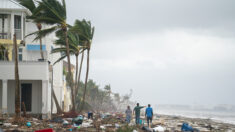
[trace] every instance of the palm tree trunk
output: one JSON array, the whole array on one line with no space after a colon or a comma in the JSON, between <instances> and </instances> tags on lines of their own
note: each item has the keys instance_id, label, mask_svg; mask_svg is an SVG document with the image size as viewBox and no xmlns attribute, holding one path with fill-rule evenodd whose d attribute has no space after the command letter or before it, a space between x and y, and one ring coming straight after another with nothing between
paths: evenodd
<instances>
[{"instance_id":1,"label":"palm tree trunk","mask_svg":"<svg viewBox=\"0 0 235 132\"><path fill-rule=\"evenodd\" d=\"M44 58L42 46L42 38L40 36L40 49L41 59L45 60L44 59Z\"/></svg>"},{"instance_id":2,"label":"palm tree trunk","mask_svg":"<svg viewBox=\"0 0 235 132\"><path fill-rule=\"evenodd\" d=\"M67 34L67 26L64 30L66 45L66 52L68 64L69 79L70 80L69 83L69 85L71 89L72 103L72 111L75 111L75 104L74 91L73 80L73 76L71 70L70 54L69 49L69 44Z\"/></svg>"},{"instance_id":3,"label":"palm tree trunk","mask_svg":"<svg viewBox=\"0 0 235 132\"><path fill-rule=\"evenodd\" d=\"M74 95L75 93L74 98L75 102L76 102L76 96L77 96L76 92L78 81L77 83L78 73L78 57L79 53L75 55L76 59L76 68L75 81L75 86ZM76 103L75 104L75 109L77 108L76 105L77 107Z\"/></svg>"},{"instance_id":4,"label":"palm tree trunk","mask_svg":"<svg viewBox=\"0 0 235 132\"><path fill-rule=\"evenodd\" d=\"M18 50L16 40L16 34L14 34L14 38L13 42L14 40L13 44L14 42L15 59L15 108L16 120L20 118L20 89L19 78L18 63Z\"/></svg>"},{"instance_id":5,"label":"palm tree trunk","mask_svg":"<svg viewBox=\"0 0 235 132\"><path fill-rule=\"evenodd\" d=\"M75 81L75 91L76 91L78 82L77 83L78 73L78 54L75 55L76 59L76 68ZM75 99L76 97L76 92L75 93Z\"/></svg>"},{"instance_id":6,"label":"palm tree trunk","mask_svg":"<svg viewBox=\"0 0 235 132\"><path fill-rule=\"evenodd\" d=\"M58 114L62 114L63 113L62 109L61 109L57 99L53 88L52 89L52 95L55 102L56 108L57 108L57 112Z\"/></svg>"},{"instance_id":7,"label":"palm tree trunk","mask_svg":"<svg viewBox=\"0 0 235 132\"><path fill-rule=\"evenodd\" d=\"M77 86L75 90L75 94L77 97L79 86L80 80L82 67L83 63L84 56L84 52L83 50L82 55L80 65L78 78L77 82Z\"/></svg>"},{"instance_id":8,"label":"palm tree trunk","mask_svg":"<svg viewBox=\"0 0 235 132\"><path fill-rule=\"evenodd\" d=\"M85 83L85 87L84 91L83 96L82 104L80 112L82 111L84 106L86 93L87 87L88 78L89 72L89 59L90 49L87 49L87 65L86 74Z\"/></svg>"},{"instance_id":9,"label":"palm tree trunk","mask_svg":"<svg viewBox=\"0 0 235 132\"><path fill-rule=\"evenodd\" d=\"M42 47L42 38L40 37L39 41L40 39L40 49L41 59L45 60L44 59L44 57ZM39 31L41 31L42 25L39 23L36 24L36 25Z\"/></svg>"}]
</instances>

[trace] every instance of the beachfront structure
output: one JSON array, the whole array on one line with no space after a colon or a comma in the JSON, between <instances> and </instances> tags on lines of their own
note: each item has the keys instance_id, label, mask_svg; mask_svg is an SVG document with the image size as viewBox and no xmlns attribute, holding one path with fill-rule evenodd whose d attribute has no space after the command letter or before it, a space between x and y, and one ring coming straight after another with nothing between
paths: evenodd
<instances>
[{"instance_id":1,"label":"beachfront structure","mask_svg":"<svg viewBox=\"0 0 235 132\"><path fill-rule=\"evenodd\" d=\"M63 110L67 112L67 111L71 110L72 106L71 95L71 90L66 80L66 77L68 73L68 63L65 61L63 61L63 71L64 69L63 77L64 91L63 89L64 93L64 100L63 105L64 103L63 108ZM72 73L74 76L75 79L75 65L71 64L71 69Z\"/></svg>"},{"instance_id":2,"label":"beachfront structure","mask_svg":"<svg viewBox=\"0 0 235 132\"><path fill-rule=\"evenodd\" d=\"M18 53L19 63L19 73L21 94L20 95L21 102L25 103L27 113L34 114L41 114L43 118L49 118L52 112L56 112L56 107L52 101L51 90L53 87L60 106L63 106L62 102L64 102L63 81L63 64L64 63L60 62L53 66L51 65L62 55L58 54L50 54L50 52L55 46L53 43L56 38L54 34L42 39L44 59L45 60L41 59L40 52L40 48L39 41L33 41L35 36L31 36L24 38L27 34L37 31L36 25L29 20L26 19L26 16L31 14L31 12L22 6L17 3L13 0L0 0L0 109L2 113L6 113L10 114L15 112L15 75L14 64L13 39L13 34L16 34L17 43L19 54ZM42 25L42 29L47 28L47 25Z\"/></svg>"}]
</instances>

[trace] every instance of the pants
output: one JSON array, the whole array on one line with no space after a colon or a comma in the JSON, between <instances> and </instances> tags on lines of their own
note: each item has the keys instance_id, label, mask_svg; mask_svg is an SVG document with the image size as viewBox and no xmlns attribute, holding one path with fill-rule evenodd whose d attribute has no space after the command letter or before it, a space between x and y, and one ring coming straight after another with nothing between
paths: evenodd
<instances>
[{"instance_id":1,"label":"pants","mask_svg":"<svg viewBox=\"0 0 235 132\"><path fill-rule=\"evenodd\" d=\"M131 116L129 115L127 115L126 118L127 123L130 123L131 119Z\"/></svg>"},{"instance_id":2,"label":"pants","mask_svg":"<svg viewBox=\"0 0 235 132\"><path fill-rule=\"evenodd\" d=\"M139 124L140 122L140 116L136 116L136 124Z\"/></svg>"},{"instance_id":3,"label":"pants","mask_svg":"<svg viewBox=\"0 0 235 132\"><path fill-rule=\"evenodd\" d=\"M149 123L152 123L152 117L147 117L147 122L149 127Z\"/></svg>"}]
</instances>

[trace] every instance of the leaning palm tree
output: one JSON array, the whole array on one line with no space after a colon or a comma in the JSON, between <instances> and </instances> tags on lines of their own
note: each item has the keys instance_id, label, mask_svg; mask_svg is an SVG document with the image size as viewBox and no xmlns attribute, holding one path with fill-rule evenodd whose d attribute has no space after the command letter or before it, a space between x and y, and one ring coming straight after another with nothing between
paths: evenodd
<instances>
[{"instance_id":1,"label":"leaning palm tree","mask_svg":"<svg viewBox=\"0 0 235 132\"><path fill-rule=\"evenodd\" d=\"M83 96L81 107L81 110L79 111L82 111L84 105L85 99L86 94L87 86L89 71L89 64L90 50L92 42L92 41L94 34L94 27L92 27L90 21L82 20L83 21L77 20L76 20L74 25L75 26L71 28L72 31L78 33L81 40L86 48L87 52L87 65L85 81L85 87L84 91Z\"/></svg>"},{"instance_id":2,"label":"leaning palm tree","mask_svg":"<svg viewBox=\"0 0 235 132\"><path fill-rule=\"evenodd\" d=\"M68 73L71 81L69 83L70 89L71 87L71 94L73 99L74 97L74 89L73 78L71 70L71 65L70 56L68 39L67 35L68 33L68 29L67 31L68 25L66 19L67 17L65 0L62 0L62 3L56 0L40 0L42 1L38 1L40 11L37 12L41 14L38 17L36 12L32 17L36 19L33 20L38 23L43 23L51 25L51 27L46 29L29 34L30 35L34 35L38 36L34 39L36 40L42 37L44 37L56 31L62 30L61 31L64 33L66 45L66 53L68 64ZM76 110L75 109L75 103L72 99L72 111Z\"/></svg>"},{"instance_id":3,"label":"leaning palm tree","mask_svg":"<svg viewBox=\"0 0 235 132\"><path fill-rule=\"evenodd\" d=\"M75 94L73 99L72 97L72 99L75 103L75 98L77 93L78 73L78 59L79 55L82 51L83 54L82 48L83 48L82 44L79 40L79 38L78 34L73 34L75 33L68 32L68 37L67 35L69 42L69 47L70 55L75 55L76 59L76 66L75 83L75 89L73 94ZM66 52L67 48L66 50L66 45L64 39L65 41L64 37L59 34L57 36L59 39L55 41L55 44L60 46L60 48L57 48L53 49L51 53L61 53L62 55L58 60L53 63L55 64L60 61L67 57ZM80 70L79 74L79 76L81 72Z\"/></svg>"},{"instance_id":4,"label":"leaning palm tree","mask_svg":"<svg viewBox=\"0 0 235 132\"><path fill-rule=\"evenodd\" d=\"M32 14L31 16L27 16L27 19L29 19L33 21L36 25L37 28L39 32L42 30L42 26L40 22L36 22L35 19L36 17L40 16L40 10L36 5L34 1L35 0L17 0L17 2L29 10ZM44 57L42 49L42 37L39 37L40 47L40 51L41 59L44 59Z\"/></svg>"}]
</instances>

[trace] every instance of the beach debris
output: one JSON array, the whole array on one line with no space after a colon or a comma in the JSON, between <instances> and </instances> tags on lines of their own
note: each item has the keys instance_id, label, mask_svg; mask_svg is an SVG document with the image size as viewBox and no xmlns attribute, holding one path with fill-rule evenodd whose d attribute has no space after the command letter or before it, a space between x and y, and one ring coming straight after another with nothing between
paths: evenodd
<instances>
[{"instance_id":1,"label":"beach debris","mask_svg":"<svg viewBox=\"0 0 235 132\"><path fill-rule=\"evenodd\" d=\"M73 122L77 125L79 125L83 123L83 117L84 116L80 115L79 116L73 119L72 122Z\"/></svg>"},{"instance_id":2,"label":"beach debris","mask_svg":"<svg viewBox=\"0 0 235 132\"><path fill-rule=\"evenodd\" d=\"M48 128L52 128L55 127L51 124L47 125L50 127Z\"/></svg>"},{"instance_id":3,"label":"beach debris","mask_svg":"<svg viewBox=\"0 0 235 132\"><path fill-rule=\"evenodd\" d=\"M64 121L62 117L56 117L52 119L51 122L62 123L64 122L62 121Z\"/></svg>"},{"instance_id":4,"label":"beach debris","mask_svg":"<svg viewBox=\"0 0 235 132\"><path fill-rule=\"evenodd\" d=\"M32 118L33 121L38 121L38 119L36 118Z\"/></svg>"},{"instance_id":5,"label":"beach debris","mask_svg":"<svg viewBox=\"0 0 235 132\"><path fill-rule=\"evenodd\" d=\"M153 132L153 129L145 126L144 127L143 125L142 130L149 132Z\"/></svg>"},{"instance_id":6,"label":"beach debris","mask_svg":"<svg viewBox=\"0 0 235 132\"><path fill-rule=\"evenodd\" d=\"M12 127L18 127L18 125L12 125Z\"/></svg>"},{"instance_id":7,"label":"beach debris","mask_svg":"<svg viewBox=\"0 0 235 132\"><path fill-rule=\"evenodd\" d=\"M12 124L10 123L3 123L3 126L8 127L12 126Z\"/></svg>"},{"instance_id":8,"label":"beach debris","mask_svg":"<svg viewBox=\"0 0 235 132\"><path fill-rule=\"evenodd\" d=\"M165 130L165 128L161 126L158 126L152 129L155 131L158 132L164 132Z\"/></svg>"},{"instance_id":9,"label":"beach debris","mask_svg":"<svg viewBox=\"0 0 235 132\"><path fill-rule=\"evenodd\" d=\"M107 129L106 128L106 127L102 125L99 127L103 130Z\"/></svg>"},{"instance_id":10,"label":"beach debris","mask_svg":"<svg viewBox=\"0 0 235 132\"><path fill-rule=\"evenodd\" d=\"M115 128L120 128L120 125L116 123L115 124Z\"/></svg>"},{"instance_id":11,"label":"beach debris","mask_svg":"<svg viewBox=\"0 0 235 132\"><path fill-rule=\"evenodd\" d=\"M29 122L27 122L26 125L27 127L31 127L31 123Z\"/></svg>"},{"instance_id":12,"label":"beach debris","mask_svg":"<svg viewBox=\"0 0 235 132\"><path fill-rule=\"evenodd\" d=\"M186 131L193 132L193 128L187 123L183 123L181 129L181 131Z\"/></svg>"},{"instance_id":13,"label":"beach debris","mask_svg":"<svg viewBox=\"0 0 235 132\"><path fill-rule=\"evenodd\" d=\"M34 132L54 132L53 129L49 128L51 129L45 129L37 130Z\"/></svg>"}]
</instances>

